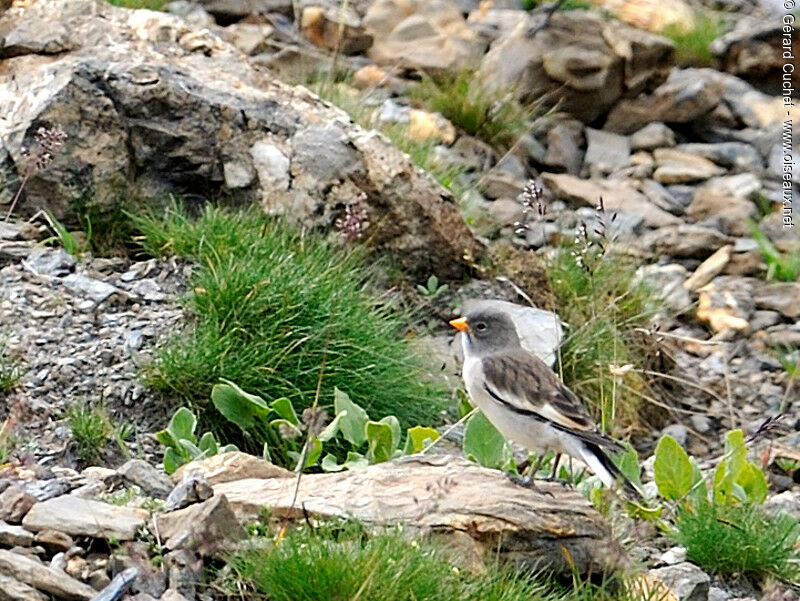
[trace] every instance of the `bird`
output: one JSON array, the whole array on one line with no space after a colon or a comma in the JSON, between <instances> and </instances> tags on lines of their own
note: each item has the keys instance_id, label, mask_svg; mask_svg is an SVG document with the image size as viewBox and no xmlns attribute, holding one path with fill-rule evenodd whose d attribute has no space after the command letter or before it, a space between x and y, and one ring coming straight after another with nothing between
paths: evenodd
<instances>
[{"instance_id":1,"label":"bird","mask_svg":"<svg viewBox=\"0 0 800 601\"><path fill-rule=\"evenodd\" d=\"M608 454L624 452L625 448L618 442L600 431L580 400L541 359L521 346L519 335L512 319L506 311L478 303L462 317L451 320L449 324L463 333L462 342L464 356L462 375L469 397L504 437L541 454L550 448L556 452L555 469L561 455L565 454L583 461L609 488L621 481L626 493L638 497L643 495L620 471Z\"/></svg>"}]
</instances>

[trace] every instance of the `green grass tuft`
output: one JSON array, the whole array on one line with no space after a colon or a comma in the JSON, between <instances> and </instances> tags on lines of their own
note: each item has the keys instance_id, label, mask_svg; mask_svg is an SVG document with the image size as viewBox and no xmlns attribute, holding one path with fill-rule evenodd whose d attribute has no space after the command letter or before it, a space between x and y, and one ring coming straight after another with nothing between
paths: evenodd
<instances>
[{"instance_id":1,"label":"green grass tuft","mask_svg":"<svg viewBox=\"0 0 800 601\"><path fill-rule=\"evenodd\" d=\"M695 23L693 28L689 30L677 24L668 26L660 33L671 40L676 44L676 60L679 66L686 67L704 67L713 66L716 59L708 47L712 42L725 33L724 22L718 14L711 12L696 12L695 17Z\"/></svg>"},{"instance_id":2,"label":"green grass tuft","mask_svg":"<svg viewBox=\"0 0 800 601\"><path fill-rule=\"evenodd\" d=\"M626 259L608 254L597 265L592 276L577 264L569 249L564 248L555 253L549 267L550 287L554 295L556 312L570 327L561 350L561 371L565 383L586 402L590 411L606 430L612 425L622 428L639 423L640 395L647 390L647 383L641 372L651 351L644 346L645 342L635 328L646 327L659 306L648 286L634 284L635 265ZM610 366L633 366L623 377L615 377Z\"/></svg>"},{"instance_id":3,"label":"green grass tuft","mask_svg":"<svg viewBox=\"0 0 800 601\"><path fill-rule=\"evenodd\" d=\"M681 508L678 514L676 540L687 549L687 558L701 566L723 576L743 576L759 579L769 576L786 581L796 581L800 576L800 554L794 548L800 537L800 523L786 515L768 516L757 506L744 504L722 505L705 503L696 509Z\"/></svg>"},{"instance_id":4,"label":"green grass tuft","mask_svg":"<svg viewBox=\"0 0 800 601\"><path fill-rule=\"evenodd\" d=\"M443 76L436 79L427 76L416 86L410 90L410 97L429 110L439 112L457 127L469 135L480 138L489 144L502 150L507 150L527 131L535 112L533 108L523 105L517 100L512 91L497 91L476 81L473 73L463 72L458 74Z\"/></svg>"},{"instance_id":5,"label":"green grass tuft","mask_svg":"<svg viewBox=\"0 0 800 601\"><path fill-rule=\"evenodd\" d=\"M172 253L198 263L187 305L195 320L159 350L157 357L145 376L150 387L186 402L195 410L202 424L225 437L227 425L208 401L212 386L224 377L270 401L283 396L291 400L298 412L311 405L319 390L320 406L331 406L335 386L344 391L376 419L394 413L404 425L434 422L448 401L440 385L425 376L425 361L412 347L412 342L404 338L405 316L370 290L368 283L377 270L366 265L365 251L358 247L345 247L253 211L235 213L207 206L196 220L175 207L162 217L152 215L136 218L145 248L154 255Z\"/></svg>"},{"instance_id":6,"label":"green grass tuft","mask_svg":"<svg viewBox=\"0 0 800 601\"><path fill-rule=\"evenodd\" d=\"M0 339L0 399L16 387L21 377L21 370L18 364L8 356L5 340Z\"/></svg>"},{"instance_id":7,"label":"green grass tuft","mask_svg":"<svg viewBox=\"0 0 800 601\"><path fill-rule=\"evenodd\" d=\"M87 463L92 463L101 459L102 453L112 438L114 428L109 418L106 408L102 405L93 406L82 403L74 403L66 409L66 419L71 431L76 454L80 459Z\"/></svg>"},{"instance_id":8,"label":"green grass tuft","mask_svg":"<svg viewBox=\"0 0 800 601\"><path fill-rule=\"evenodd\" d=\"M167 0L106 0L113 5L131 9L146 9L158 11L163 11Z\"/></svg>"}]
</instances>

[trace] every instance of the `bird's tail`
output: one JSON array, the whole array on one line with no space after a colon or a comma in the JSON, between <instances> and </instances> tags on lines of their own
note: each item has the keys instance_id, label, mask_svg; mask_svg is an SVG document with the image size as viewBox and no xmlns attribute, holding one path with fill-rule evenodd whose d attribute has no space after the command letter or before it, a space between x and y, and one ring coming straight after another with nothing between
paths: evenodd
<instances>
[{"instance_id":1,"label":"bird's tail","mask_svg":"<svg viewBox=\"0 0 800 601\"><path fill-rule=\"evenodd\" d=\"M582 449L582 459L589 467L601 480L608 487L612 488L620 482L627 496L638 499L643 499L644 495L619 469L605 452L599 445L592 443L584 442Z\"/></svg>"}]
</instances>

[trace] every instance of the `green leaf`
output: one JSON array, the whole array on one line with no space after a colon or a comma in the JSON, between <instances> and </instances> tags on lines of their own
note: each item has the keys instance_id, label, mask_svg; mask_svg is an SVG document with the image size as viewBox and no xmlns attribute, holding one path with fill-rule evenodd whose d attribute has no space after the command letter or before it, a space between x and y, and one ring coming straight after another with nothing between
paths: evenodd
<instances>
[{"instance_id":1,"label":"green leaf","mask_svg":"<svg viewBox=\"0 0 800 601\"><path fill-rule=\"evenodd\" d=\"M177 448L179 443L175 437L170 431L165 429L160 431L155 434L156 439L165 447Z\"/></svg>"},{"instance_id":2,"label":"green leaf","mask_svg":"<svg viewBox=\"0 0 800 601\"><path fill-rule=\"evenodd\" d=\"M720 462L715 472L714 479L714 499L716 503L724 504L729 502L736 497L734 490L737 480L747 464L744 434L742 430L738 429L730 432L726 435L725 450L726 458ZM738 496L742 496L745 492L739 489Z\"/></svg>"},{"instance_id":3,"label":"green leaf","mask_svg":"<svg viewBox=\"0 0 800 601\"><path fill-rule=\"evenodd\" d=\"M397 417L390 415L379 420L379 423L386 424L391 428L392 434L392 441L391 446L393 451L399 447L402 434L401 426Z\"/></svg>"},{"instance_id":4,"label":"green leaf","mask_svg":"<svg viewBox=\"0 0 800 601\"><path fill-rule=\"evenodd\" d=\"M218 452L218 446L213 434L210 432L206 432L200 439L198 443L199 449L203 452L206 457L216 455Z\"/></svg>"},{"instance_id":5,"label":"green leaf","mask_svg":"<svg viewBox=\"0 0 800 601\"><path fill-rule=\"evenodd\" d=\"M750 462L748 462L738 478L737 483L743 490L746 496L746 500L758 504L762 504L766 499L768 491L768 485L764 474L758 466Z\"/></svg>"},{"instance_id":6,"label":"green leaf","mask_svg":"<svg viewBox=\"0 0 800 601\"><path fill-rule=\"evenodd\" d=\"M305 464L302 469L306 469L314 465L319 461L323 447L322 442L316 437L312 436L308 442L308 447L306 454Z\"/></svg>"},{"instance_id":7,"label":"green leaf","mask_svg":"<svg viewBox=\"0 0 800 601\"><path fill-rule=\"evenodd\" d=\"M224 417L245 431L252 430L257 424L266 420L272 411L265 401L260 396L248 394L232 382L223 379L223 383L217 384L212 389L211 398L214 405Z\"/></svg>"},{"instance_id":8,"label":"green leaf","mask_svg":"<svg viewBox=\"0 0 800 601\"><path fill-rule=\"evenodd\" d=\"M368 467L369 463L368 459L360 453L349 451L347 455L344 465L345 469L352 470L362 469Z\"/></svg>"},{"instance_id":9,"label":"green leaf","mask_svg":"<svg viewBox=\"0 0 800 601\"><path fill-rule=\"evenodd\" d=\"M351 400L347 394L335 387L334 392L334 408L337 415L344 411L346 415L342 416L339 426L339 428L346 440L356 447L362 446L367 440L365 432L365 427L369 419L366 411Z\"/></svg>"},{"instance_id":10,"label":"green leaf","mask_svg":"<svg viewBox=\"0 0 800 601\"><path fill-rule=\"evenodd\" d=\"M421 452L426 446L439 438L439 432L432 428L421 426L416 426L408 429L404 450L404 454L408 455Z\"/></svg>"},{"instance_id":11,"label":"green leaf","mask_svg":"<svg viewBox=\"0 0 800 601\"><path fill-rule=\"evenodd\" d=\"M186 462L178 453L174 448L171 447L166 449L163 460L164 467L167 474L172 474L182 465Z\"/></svg>"},{"instance_id":12,"label":"green leaf","mask_svg":"<svg viewBox=\"0 0 800 601\"><path fill-rule=\"evenodd\" d=\"M346 411L336 415L332 421L327 425L319 435L319 439L323 442L327 442L334 438L338 432L340 427L340 422L342 418L346 415Z\"/></svg>"},{"instance_id":13,"label":"green leaf","mask_svg":"<svg viewBox=\"0 0 800 601\"><path fill-rule=\"evenodd\" d=\"M374 421L370 421L366 424L365 431L369 446L367 455L370 463L380 463L389 460L392 456L394 448L392 444L393 437L392 428L389 424Z\"/></svg>"},{"instance_id":14,"label":"green leaf","mask_svg":"<svg viewBox=\"0 0 800 601\"><path fill-rule=\"evenodd\" d=\"M275 413L285 420L296 426L300 425L300 422L291 402L288 398L280 398L272 402L270 406Z\"/></svg>"},{"instance_id":15,"label":"green leaf","mask_svg":"<svg viewBox=\"0 0 800 601\"><path fill-rule=\"evenodd\" d=\"M658 443L655 453L654 471L656 485L661 496L671 500L678 500L688 493L692 485L693 477L693 471L691 463L687 454L674 438L665 434Z\"/></svg>"},{"instance_id":16,"label":"green leaf","mask_svg":"<svg viewBox=\"0 0 800 601\"><path fill-rule=\"evenodd\" d=\"M640 489L642 488L641 475L641 471L637 453L634 447L629 443L625 443L626 451L615 458L615 462L619 470L626 478Z\"/></svg>"},{"instance_id":17,"label":"green leaf","mask_svg":"<svg viewBox=\"0 0 800 601\"><path fill-rule=\"evenodd\" d=\"M270 424L272 427L277 429L281 426L283 426L294 432L298 435L302 435L302 430L296 425L288 420L281 418L270 421Z\"/></svg>"},{"instance_id":18,"label":"green leaf","mask_svg":"<svg viewBox=\"0 0 800 601\"><path fill-rule=\"evenodd\" d=\"M474 409L465 391L458 389L456 392L458 399L457 404L457 408L458 418L462 419Z\"/></svg>"},{"instance_id":19,"label":"green leaf","mask_svg":"<svg viewBox=\"0 0 800 601\"><path fill-rule=\"evenodd\" d=\"M219 449L219 454L222 454L232 452L237 452L239 448L235 445L231 444L227 444Z\"/></svg>"},{"instance_id":20,"label":"green leaf","mask_svg":"<svg viewBox=\"0 0 800 601\"><path fill-rule=\"evenodd\" d=\"M333 454L329 453L322 458L321 464L321 469L326 472L338 472L344 470L344 465L337 462L336 458Z\"/></svg>"},{"instance_id":21,"label":"green leaf","mask_svg":"<svg viewBox=\"0 0 800 601\"><path fill-rule=\"evenodd\" d=\"M707 501L708 493L708 488L705 482L705 479L694 457L690 457L690 461L692 466L692 487L689 493L688 499L691 505L695 507L699 507L703 503Z\"/></svg>"},{"instance_id":22,"label":"green leaf","mask_svg":"<svg viewBox=\"0 0 800 601\"><path fill-rule=\"evenodd\" d=\"M197 423L197 421L193 413L187 407L180 407L173 415L167 428L176 440L186 440L194 443L196 439L194 434Z\"/></svg>"},{"instance_id":23,"label":"green leaf","mask_svg":"<svg viewBox=\"0 0 800 601\"><path fill-rule=\"evenodd\" d=\"M468 459L476 462L485 467L500 469L507 468L511 452L505 439L481 412L477 412L466 422L463 444L463 450Z\"/></svg>"},{"instance_id":24,"label":"green leaf","mask_svg":"<svg viewBox=\"0 0 800 601\"><path fill-rule=\"evenodd\" d=\"M192 442L184 439L179 439L179 445L183 452L183 456L189 458L187 459L192 460L205 456L202 450Z\"/></svg>"}]
</instances>

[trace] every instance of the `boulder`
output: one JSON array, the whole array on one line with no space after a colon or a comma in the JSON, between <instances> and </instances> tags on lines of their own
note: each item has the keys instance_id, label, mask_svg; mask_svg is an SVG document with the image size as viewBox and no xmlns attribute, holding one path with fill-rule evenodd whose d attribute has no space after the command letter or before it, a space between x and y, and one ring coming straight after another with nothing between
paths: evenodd
<instances>
[{"instance_id":1,"label":"boulder","mask_svg":"<svg viewBox=\"0 0 800 601\"><path fill-rule=\"evenodd\" d=\"M677 601L707 601L709 597L710 577L697 566L688 562L651 570L647 574L649 578L664 585L669 593L669 596Z\"/></svg>"},{"instance_id":2,"label":"boulder","mask_svg":"<svg viewBox=\"0 0 800 601\"><path fill-rule=\"evenodd\" d=\"M485 42L469 27L457 6L448 0L378 0L371 4L363 19L364 30L374 40L368 55L378 64L437 71L457 71L476 67L485 49Z\"/></svg>"},{"instance_id":3,"label":"boulder","mask_svg":"<svg viewBox=\"0 0 800 601\"><path fill-rule=\"evenodd\" d=\"M540 482L535 489L521 487L513 483L500 471L484 468L464 459L446 455L414 456L370 466L361 470L327 474L304 474L293 502L297 478L249 479L218 484L214 493L225 494L240 521L253 520L266 507L274 517L303 520L308 516L324 518L353 518L368 524L382 526L401 523L413 528L442 533L466 532L492 555L569 573L571 567L580 571L608 568L609 555L608 527L598 512L578 492L554 483Z\"/></svg>"},{"instance_id":4,"label":"boulder","mask_svg":"<svg viewBox=\"0 0 800 601\"><path fill-rule=\"evenodd\" d=\"M725 170L706 158L673 148L661 148L654 151L656 166L653 176L656 181L665 185L687 183L705 180L715 176L724 174Z\"/></svg>"},{"instance_id":5,"label":"boulder","mask_svg":"<svg viewBox=\"0 0 800 601\"><path fill-rule=\"evenodd\" d=\"M9 601L48 601L48 597L39 591L32 587L15 579L8 575L0 572L0 598Z\"/></svg>"},{"instance_id":6,"label":"boulder","mask_svg":"<svg viewBox=\"0 0 800 601\"><path fill-rule=\"evenodd\" d=\"M588 124L604 114L622 97L634 96L645 90L651 90L664 81L674 63L674 49L672 43L665 38L639 30L612 19L606 19L586 11L560 11L554 13L549 26L530 36L528 32L540 24L545 17L543 13L534 13L521 19L517 26L495 42L480 65L479 77L488 85L501 89L517 89L525 101L543 98L554 103L559 102L559 108Z\"/></svg>"},{"instance_id":7,"label":"boulder","mask_svg":"<svg viewBox=\"0 0 800 601\"><path fill-rule=\"evenodd\" d=\"M619 133L629 134L637 131L653 121L668 123L685 123L693 121L712 111L721 101L723 93L723 83L716 77L717 73L710 69L675 69L664 83L651 93L620 101L609 114L604 128Z\"/></svg>"},{"instance_id":8,"label":"boulder","mask_svg":"<svg viewBox=\"0 0 800 601\"><path fill-rule=\"evenodd\" d=\"M0 545L10 547L18 546L21 547L28 547L32 546L34 539L34 535L29 531L21 526L10 524L0 520Z\"/></svg>"},{"instance_id":9,"label":"boulder","mask_svg":"<svg viewBox=\"0 0 800 601\"><path fill-rule=\"evenodd\" d=\"M22 521L23 526L29 530L36 532L47 529L56 530L74 536L81 535L107 539L130 540L134 538L141 527L145 525L148 514L145 510L109 504L68 495L64 495L35 504Z\"/></svg>"},{"instance_id":10,"label":"boulder","mask_svg":"<svg viewBox=\"0 0 800 601\"><path fill-rule=\"evenodd\" d=\"M289 477L294 473L275 465L261 458L238 451L235 451L212 456L204 459L191 462L182 466L172 474L173 481L177 483L182 481L187 474L200 474L210 485L214 485L230 481L251 478L265 479L275 477Z\"/></svg>"},{"instance_id":11,"label":"boulder","mask_svg":"<svg viewBox=\"0 0 800 601\"><path fill-rule=\"evenodd\" d=\"M50 593L56 598L68 601L88 601L94 598L96 592L93 588L74 579L62 571L49 568L34 558L4 550L0 550L0 572L10 575L19 581L34 587L39 590Z\"/></svg>"},{"instance_id":12,"label":"boulder","mask_svg":"<svg viewBox=\"0 0 800 601\"><path fill-rule=\"evenodd\" d=\"M755 289L754 298L757 306L760 308L777 311L787 318L796 319L800 316L800 283L796 282L783 282L779 283L768 284Z\"/></svg>"},{"instance_id":13,"label":"boulder","mask_svg":"<svg viewBox=\"0 0 800 601\"><path fill-rule=\"evenodd\" d=\"M641 247L651 252L679 258L693 258L704 259L708 257L722 246L732 243L732 239L717 230L697 225L680 224L666 226L644 234L637 242Z\"/></svg>"},{"instance_id":14,"label":"boulder","mask_svg":"<svg viewBox=\"0 0 800 601\"><path fill-rule=\"evenodd\" d=\"M173 488L172 483L167 475L154 467L145 461L138 459L131 459L117 469L117 473L130 482L140 487L145 494L159 498L166 498Z\"/></svg>"},{"instance_id":15,"label":"boulder","mask_svg":"<svg viewBox=\"0 0 800 601\"><path fill-rule=\"evenodd\" d=\"M166 548L170 550L179 549L189 549L203 556L212 556L231 549L234 544L248 535L239 523L224 495L216 495L202 503L193 505L177 511L156 515L156 530L163 540Z\"/></svg>"},{"instance_id":16,"label":"boulder","mask_svg":"<svg viewBox=\"0 0 800 601\"><path fill-rule=\"evenodd\" d=\"M364 202L370 224L366 237L375 249L395 251L408 270L422 276L459 277L482 249L467 228L451 195L380 134L359 128L343 113L302 88L284 85L263 70L257 70L234 48L206 30L193 31L178 17L150 11L132 11L92 0L37 1L26 8L13 8L0 17L0 35L6 38L0 84L0 153L11 176L20 176L26 164L23 150L35 144L34 135L40 126L59 128L68 136L48 166L30 177L18 209L25 214L45 207L62 221L74 216L73 202L90 190L92 206L102 211L117 205L132 188L147 198L167 198L167 193L212 199L224 193L240 202L257 204L270 213L285 214L310 228L330 228L352 202Z\"/></svg>"},{"instance_id":17,"label":"boulder","mask_svg":"<svg viewBox=\"0 0 800 601\"><path fill-rule=\"evenodd\" d=\"M0 495L0 520L4 520L11 523L19 523L38 500L34 496L26 492L17 486L12 485L5 489Z\"/></svg>"}]
</instances>

